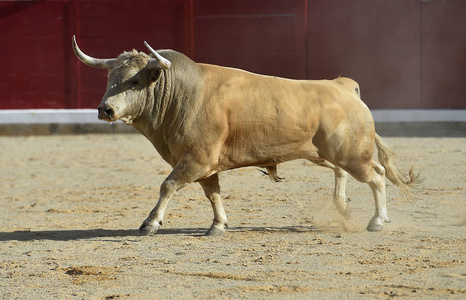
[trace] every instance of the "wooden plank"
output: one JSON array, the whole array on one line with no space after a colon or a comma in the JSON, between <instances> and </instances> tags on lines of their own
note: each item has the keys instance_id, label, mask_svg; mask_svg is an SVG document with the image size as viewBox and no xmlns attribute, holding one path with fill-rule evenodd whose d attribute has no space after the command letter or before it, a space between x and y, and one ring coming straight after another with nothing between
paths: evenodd
<instances>
[{"instance_id":1,"label":"wooden plank","mask_svg":"<svg viewBox=\"0 0 466 300\"><path fill-rule=\"evenodd\" d=\"M308 7L308 31L307 36L308 78L315 79L325 78L330 79L340 76L350 77L360 83L362 98L370 108L414 108L419 107L421 102L420 93L420 12L419 1L406 1L402 0L384 1L374 1L370 0L350 1L343 0L325 1L310 0Z\"/></svg>"},{"instance_id":2,"label":"wooden plank","mask_svg":"<svg viewBox=\"0 0 466 300\"><path fill-rule=\"evenodd\" d=\"M194 2L195 42L194 56L197 61L239 68L263 74L294 78L304 79L306 75L305 62L305 1L301 0L288 1L282 0L268 1L260 0L256 1L242 0L234 1L225 6L223 2L216 2L202 0Z\"/></svg>"},{"instance_id":3,"label":"wooden plank","mask_svg":"<svg viewBox=\"0 0 466 300\"><path fill-rule=\"evenodd\" d=\"M439 1L423 2L422 8L422 107L427 108L436 109L440 108L447 109L451 109L466 108L466 20L465 16L466 10L466 2L461 0L451 0L447 1Z\"/></svg>"}]
</instances>

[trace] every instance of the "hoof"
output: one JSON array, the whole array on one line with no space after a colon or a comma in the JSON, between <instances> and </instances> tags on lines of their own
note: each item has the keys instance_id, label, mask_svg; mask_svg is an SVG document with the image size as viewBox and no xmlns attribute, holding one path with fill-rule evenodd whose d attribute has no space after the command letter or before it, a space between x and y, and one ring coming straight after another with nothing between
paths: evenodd
<instances>
[{"instance_id":1,"label":"hoof","mask_svg":"<svg viewBox=\"0 0 466 300\"><path fill-rule=\"evenodd\" d=\"M348 220L351 218L351 211L352 211L350 206L349 203L351 200L350 198L346 197L345 198L341 197L334 197L333 201L336 208L340 215L344 217L347 221Z\"/></svg>"},{"instance_id":2,"label":"hoof","mask_svg":"<svg viewBox=\"0 0 466 300\"><path fill-rule=\"evenodd\" d=\"M217 227L212 226L206 233L205 236L223 236L225 234L225 230Z\"/></svg>"},{"instance_id":3,"label":"hoof","mask_svg":"<svg viewBox=\"0 0 466 300\"><path fill-rule=\"evenodd\" d=\"M148 223L144 222L140 227L138 230L138 233L141 235L148 235L156 233L158 229L160 226L159 224L155 225L152 225Z\"/></svg>"},{"instance_id":4,"label":"hoof","mask_svg":"<svg viewBox=\"0 0 466 300\"><path fill-rule=\"evenodd\" d=\"M347 220L349 220L350 219L352 214L352 210L350 206L348 204L346 207L346 211L343 215L343 217Z\"/></svg>"},{"instance_id":5,"label":"hoof","mask_svg":"<svg viewBox=\"0 0 466 300\"><path fill-rule=\"evenodd\" d=\"M382 230L383 229L383 225L371 224L369 224L366 229L367 231L372 232L377 232Z\"/></svg>"}]
</instances>

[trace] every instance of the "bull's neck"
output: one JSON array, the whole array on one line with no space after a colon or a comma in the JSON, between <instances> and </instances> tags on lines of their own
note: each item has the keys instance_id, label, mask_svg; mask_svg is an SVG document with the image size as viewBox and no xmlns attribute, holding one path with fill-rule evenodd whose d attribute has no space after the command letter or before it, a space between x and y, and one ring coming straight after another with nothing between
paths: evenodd
<instances>
[{"instance_id":1,"label":"bull's neck","mask_svg":"<svg viewBox=\"0 0 466 300\"><path fill-rule=\"evenodd\" d=\"M171 79L171 70L163 70L157 82L152 90L148 92L146 102L142 105L143 107L139 116L132 124L135 128L149 139L160 131L164 119L168 108L169 109L171 101L171 96L173 92L173 83Z\"/></svg>"},{"instance_id":2,"label":"bull's neck","mask_svg":"<svg viewBox=\"0 0 466 300\"><path fill-rule=\"evenodd\" d=\"M163 71L157 83L154 88L154 92L146 104L146 109L144 113L133 125L136 129L149 139L163 157L164 148L169 144L174 143L183 136L188 129L191 121L196 114L200 104L199 93L202 80L202 73L201 68L187 57L177 57L179 64L173 63L172 68Z\"/></svg>"}]
</instances>

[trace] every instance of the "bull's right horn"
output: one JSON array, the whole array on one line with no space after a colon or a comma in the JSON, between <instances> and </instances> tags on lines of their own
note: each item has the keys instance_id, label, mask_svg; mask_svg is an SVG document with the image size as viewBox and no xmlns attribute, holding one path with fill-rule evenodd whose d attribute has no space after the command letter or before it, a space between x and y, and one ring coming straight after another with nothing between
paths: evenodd
<instances>
[{"instance_id":1,"label":"bull's right horn","mask_svg":"<svg viewBox=\"0 0 466 300\"><path fill-rule=\"evenodd\" d=\"M91 67L102 69L110 69L114 67L116 60L117 59L100 59L89 56L82 52L78 46L76 41L76 37L74 36L73 35L72 42L73 49L77 57L85 64Z\"/></svg>"},{"instance_id":2,"label":"bull's right horn","mask_svg":"<svg viewBox=\"0 0 466 300\"><path fill-rule=\"evenodd\" d=\"M159 69L169 69L171 66L171 62L159 54L145 41L144 42L145 46L147 47L150 52L154 55L155 59L150 59L149 64Z\"/></svg>"}]
</instances>

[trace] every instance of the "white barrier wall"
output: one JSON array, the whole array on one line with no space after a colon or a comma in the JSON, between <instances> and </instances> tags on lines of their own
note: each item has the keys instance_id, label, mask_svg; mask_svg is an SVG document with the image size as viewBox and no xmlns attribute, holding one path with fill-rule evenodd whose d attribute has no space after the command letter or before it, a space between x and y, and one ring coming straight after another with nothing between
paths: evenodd
<instances>
[{"instance_id":1,"label":"white barrier wall","mask_svg":"<svg viewBox=\"0 0 466 300\"><path fill-rule=\"evenodd\" d=\"M101 122L97 117L97 109L22 109L20 110L0 110L0 124L95 124ZM372 110L372 112L375 122L462 122L466 122L466 110L432 110L407 109L403 110Z\"/></svg>"}]
</instances>

